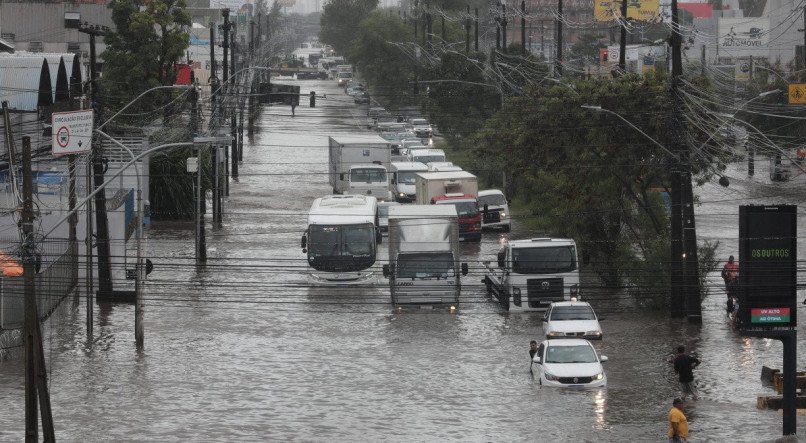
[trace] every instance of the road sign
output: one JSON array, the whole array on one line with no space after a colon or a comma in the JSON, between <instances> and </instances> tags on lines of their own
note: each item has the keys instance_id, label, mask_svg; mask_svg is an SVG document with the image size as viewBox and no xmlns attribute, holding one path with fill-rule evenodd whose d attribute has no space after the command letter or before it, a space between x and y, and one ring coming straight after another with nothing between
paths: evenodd
<instances>
[{"instance_id":1,"label":"road sign","mask_svg":"<svg viewBox=\"0 0 806 443\"><path fill-rule=\"evenodd\" d=\"M81 154L87 152L91 149L91 143L93 127L93 110L79 110L81 111L59 112L52 113L52 155L55 157L70 154Z\"/></svg>"},{"instance_id":2,"label":"road sign","mask_svg":"<svg viewBox=\"0 0 806 443\"><path fill-rule=\"evenodd\" d=\"M788 103L797 105L806 104L806 84L800 83L802 84L788 84Z\"/></svg>"}]
</instances>

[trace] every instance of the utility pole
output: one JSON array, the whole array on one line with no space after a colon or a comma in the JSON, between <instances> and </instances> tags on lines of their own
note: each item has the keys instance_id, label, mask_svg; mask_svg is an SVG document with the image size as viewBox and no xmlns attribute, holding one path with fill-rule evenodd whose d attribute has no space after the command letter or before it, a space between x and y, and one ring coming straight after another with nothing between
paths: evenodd
<instances>
[{"instance_id":1,"label":"utility pole","mask_svg":"<svg viewBox=\"0 0 806 443\"><path fill-rule=\"evenodd\" d=\"M672 80L671 89L673 108L671 135L672 135L672 150L677 154L676 167L672 172L671 183L672 187L671 206L671 316L676 317L686 316L689 321L698 323L702 322L699 287L699 274L696 239L696 233L693 206L693 193L689 160L689 150L683 135L686 129L682 117L682 105L679 91L682 75L682 56L681 52L682 38L680 32L678 6L677 0L672 0L671 4L672 34L670 39L672 60Z\"/></svg>"},{"instance_id":2,"label":"utility pole","mask_svg":"<svg viewBox=\"0 0 806 443\"><path fill-rule=\"evenodd\" d=\"M502 49L504 53L507 53L507 23L508 25L506 14L506 4L502 2L501 5L502 14L501 18L502 32Z\"/></svg>"},{"instance_id":3,"label":"utility pole","mask_svg":"<svg viewBox=\"0 0 806 443\"><path fill-rule=\"evenodd\" d=\"M26 442L38 442L38 408L41 412L42 420L44 442L55 442L55 438L49 393L47 386L47 375L42 344L38 310L36 305L35 266L36 256L33 229L34 216L33 207L33 192L31 162L31 148L30 137L22 137L23 191L22 223L21 227L24 288L24 325L25 369L25 392Z\"/></svg>"},{"instance_id":4,"label":"utility pole","mask_svg":"<svg viewBox=\"0 0 806 443\"><path fill-rule=\"evenodd\" d=\"M563 18L563 0L558 0L557 16L556 23L557 28L556 47L556 64L555 73L557 77L561 77L563 74L563 42L562 44L563 24L562 22Z\"/></svg>"},{"instance_id":5,"label":"utility pole","mask_svg":"<svg viewBox=\"0 0 806 443\"><path fill-rule=\"evenodd\" d=\"M417 15L418 9L419 3L418 5L418 0L414 0L414 9L412 19L413 17L414 29L414 36L415 42L418 37L419 37L418 30L418 20Z\"/></svg>"},{"instance_id":6,"label":"utility pole","mask_svg":"<svg viewBox=\"0 0 806 443\"><path fill-rule=\"evenodd\" d=\"M501 48L501 29L500 31L501 18L497 16L496 18L495 16L496 26L496 51L500 50Z\"/></svg>"},{"instance_id":7,"label":"utility pole","mask_svg":"<svg viewBox=\"0 0 806 443\"><path fill-rule=\"evenodd\" d=\"M426 35L427 47L429 51L433 49L432 40L433 33L432 32L432 16L429 11L426 15L427 32Z\"/></svg>"},{"instance_id":8,"label":"utility pole","mask_svg":"<svg viewBox=\"0 0 806 443\"><path fill-rule=\"evenodd\" d=\"M255 25L254 21L250 20L249 25L250 26L248 39L249 41L249 55L252 60L254 60L255 50L254 33L254 29Z\"/></svg>"},{"instance_id":9,"label":"utility pole","mask_svg":"<svg viewBox=\"0 0 806 443\"><path fill-rule=\"evenodd\" d=\"M521 0L521 31L522 53L525 56L527 52L526 43L526 11L525 0Z\"/></svg>"},{"instance_id":10,"label":"utility pole","mask_svg":"<svg viewBox=\"0 0 806 443\"><path fill-rule=\"evenodd\" d=\"M210 21L210 75L211 99L211 121L217 110L216 102L218 94L217 91L218 83L216 75L217 67L215 57L215 23Z\"/></svg>"},{"instance_id":11,"label":"utility pole","mask_svg":"<svg viewBox=\"0 0 806 443\"><path fill-rule=\"evenodd\" d=\"M475 16L474 25L475 29L474 34L474 49L477 53L479 50L479 15L478 8L474 8Z\"/></svg>"},{"instance_id":12,"label":"utility pole","mask_svg":"<svg viewBox=\"0 0 806 443\"><path fill-rule=\"evenodd\" d=\"M222 12L224 22L222 28L223 37L222 84L224 95L224 99L226 103L231 103L231 91L229 79L230 73L229 66L230 34L231 25L229 21L229 9L224 9ZM229 183L228 155L225 161L224 180L224 192L228 197L229 193L228 183ZM221 106L221 110L222 120L223 122L227 110L225 106Z\"/></svg>"},{"instance_id":13,"label":"utility pole","mask_svg":"<svg viewBox=\"0 0 806 443\"><path fill-rule=\"evenodd\" d=\"M110 250L107 213L105 192L98 192L95 197L96 234L98 255L98 272L99 282L98 291L100 296L112 297L113 287L111 276ZM107 36L107 30L97 26L83 26L79 26L79 32L88 34L90 38L90 88L92 106L95 110L95 127L100 122L102 109L97 81L96 36ZM96 189L104 183L104 171L105 167L102 148L97 136L93 134L94 142L92 146L93 170L94 185Z\"/></svg>"},{"instance_id":14,"label":"utility pole","mask_svg":"<svg viewBox=\"0 0 806 443\"><path fill-rule=\"evenodd\" d=\"M622 73L626 72L626 47L627 31L626 27L627 19L627 0L621 0L621 9L620 11L621 17L620 38L619 69Z\"/></svg>"},{"instance_id":15,"label":"utility pole","mask_svg":"<svg viewBox=\"0 0 806 443\"><path fill-rule=\"evenodd\" d=\"M471 6L467 5L467 16L465 21L466 39L465 51L468 53L470 52L470 31L471 27L470 20L470 7Z\"/></svg>"},{"instance_id":16,"label":"utility pole","mask_svg":"<svg viewBox=\"0 0 806 443\"><path fill-rule=\"evenodd\" d=\"M262 17L261 13L258 13L257 16L258 21L257 24L257 33L255 45L256 50L262 46Z\"/></svg>"},{"instance_id":17,"label":"utility pole","mask_svg":"<svg viewBox=\"0 0 806 443\"><path fill-rule=\"evenodd\" d=\"M236 107L240 100L240 91L235 77L236 67L236 51L237 45L235 42L235 23L232 26L232 36L231 61L230 66L231 72L229 78L234 98L231 102L233 103L231 115L230 133L233 139L231 150L231 165L232 177L237 180L239 175L238 154L238 144L239 138L237 134L237 112Z\"/></svg>"}]
</instances>

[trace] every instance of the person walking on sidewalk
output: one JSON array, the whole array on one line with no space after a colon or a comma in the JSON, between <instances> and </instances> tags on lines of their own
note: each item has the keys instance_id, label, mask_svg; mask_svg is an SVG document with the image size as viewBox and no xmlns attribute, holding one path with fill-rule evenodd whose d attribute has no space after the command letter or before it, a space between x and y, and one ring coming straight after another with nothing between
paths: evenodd
<instances>
[{"instance_id":1,"label":"person walking on sidewalk","mask_svg":"<svg viewBox=\"0 0 806 443\"><path fill-rule=\"evenodd\" d=\"M683 401L679 398L675 398L671 409L668 415L668 421L669 425L667 434L669 443L679 443L688 441L689 432L687 419L684 413L684 408Z\"/></svg>"},{"instance_id":2,"label":"person walking on sidewalk","mask_svg":"<svg viewBox=\"0 0 806 443\"><path fill-rule=\"evenodd\" d=\"M700 365L700 361L696 358L686 353L684 345L677 348L677 355L674 359L673 362L675 373L678 374L680 386L682 393L682 399L685 400L689 394L695 400L699 399L694 383L693 369Z\"/></svg>"}]
</instances>

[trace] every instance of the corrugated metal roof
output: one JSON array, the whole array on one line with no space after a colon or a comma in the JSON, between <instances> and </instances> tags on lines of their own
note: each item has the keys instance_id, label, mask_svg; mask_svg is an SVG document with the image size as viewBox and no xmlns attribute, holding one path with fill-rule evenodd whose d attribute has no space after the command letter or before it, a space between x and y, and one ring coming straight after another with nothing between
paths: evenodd
<instances>
[{"instance_id":1,"label":"corrugated metal roof","mask_svg":"<svg viewBox=\"0 0 806 443\"><path fill-rule=\"evenodd\" d=\"M8 101L10 109L22 111L36 111L39 106L45 106L53 104L51 88L50 73L48 65L44 58L0 56L0 102Z\"/></svg>"},{"instance_id":2,"label":"corrugated metal roof","mask_svg":"<svg viewBox=\"0 0 806 443\"><path fill-rule=\"evenodd\" d=\"M23 51L19 51L13 54L0 54L0 57L24 57L47 60L51 82L51 94L53 102L65 102L69 100L69 81L67 72L63 57L64 55L73 56L73 54L51 53L34 53Z\"/></svg>"}]
</instances>

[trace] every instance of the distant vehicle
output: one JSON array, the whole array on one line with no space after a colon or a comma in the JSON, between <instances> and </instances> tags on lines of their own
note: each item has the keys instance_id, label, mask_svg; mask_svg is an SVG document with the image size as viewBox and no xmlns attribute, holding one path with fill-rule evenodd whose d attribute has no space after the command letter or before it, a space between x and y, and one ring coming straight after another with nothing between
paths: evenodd
<instances>
[{"instance_id":1,"label":"distant vehicle","mask_svg":"<svg viewBox=\"0 0 806 443\"><path fill-rule=\"evenodd\" d=\"M393 201L386 202L382 202L378 203L379 228L382 233L388 232L388 218L389 208L395 205L399 205L400 203Z\"/></svg>"},{"instance_id":2,"label":"distant vehicle","mask_svg":"<svg viewBox=\"0 0 806 443\"><path fill-rule=\"evenodd\" d=\"M388 201L393 200L389 187L389 181L387 175L389 165L391 161L390 145L388 141L374 134L346 134L329 137L329 170L330 182L334 194L356 194L373 196L382 201Z\"/></svg>"},{"instance_id":3,"label":"distant vehicle","mask_svg":"<svg viewBox=\"0 0 806 443\"><path fill-rule=\"evenodd\" d=\"M421 118L422 116L421 112L419 111L418 107L414 106L403 106L405 107L400 107L398 111L398 115L404 118L404 121L408 121L413 118Z\"/></svg>"},{"instance_id":4,"label":"distant vehicle","mask_svg":"<svg viewBox=\"0 0 806 443\"><path fill-rule=\"evenodd\" d=\"M544 341L538 346L538 351L533 359L532 367L540 384L544 386L561 387L593 388L606 386L607 378L601 363L609 360L605 355L599 357L591 343L583 339L558 339Z\"/></svg>"},{"instance_id":5,"label":"distant vehicle","mask_svg":"<svg viewBox=\"0 0 806 443\"><path fill-rule=\"evenodd\" d=\"M443 205L406 205L389 207L389 264L383 266L383 275L389 279L392 301L395 306L406 305L447 305L454 308L458 305L461 288L460 276L468 274L467 263L460 264L459 245L459 237L456 211L454 207Z\"/></svg>"},{"instance_id":6,"label":"distant vehicle","mask_svg":"<svg viewBox=\"0 0 806 443\"><path fill-rule=\"evenodd\" d=\"M414 147L408 151L408 156L411 161L420 162L426 164L434 162L445 162L445 154L443 150L439 149L434 149L426 148L422 149Z\"/></svg>"},{"instance_id":7,"label":"distant vehicle","mask_svg":"<svg viewBox=\"0 0 806 443\"><path fill-rule=\"evenodd\" d=\"M602 330L597 317L593 309L589 303L573 298L569 301L555 302L550 305L543 318L543 329L546 339L567 338L581 338L589 340L598 340L602 339Z\"/></svg>"},{"instance_id":8,"label":"distant vehicle","mask_svg":"<svg viewBox=\"0 0 806 443\"><path fill-rule=\"evenodd\" d=\"M348 95L353 96L354 96L365 91L365 90L364 86L359 83L358 84L354 83L347 85L345 91Z\"/></svg>"},{"instance_id":9,"label":"distant vehicle","mask_svg":"<svg viewBox=\"0 0 806 443\"><path fill-rule=\"evenodd\" d=\"M373 266L376 260L377 246L382 240L378 225L377 201L374 197L357 195L331 195L315 199L309 211L307 227L301 241L302 252L307 254L307 261L313 280L330 283L350 283L370 280L373 275Z\"/></svg>"},{"instance_id":10,"label":"distant vehicle","mask_svg":"<svg viewBox=\"0 0 806 443\"><path fill-rule=\"evenodd\" d=\"M354 95L354 103L357 104L369 104L370 102L370 96L366 91L362 91Z\"/></svg>"},{"instance_id":11,"label":"distant vehicle","mask_svg":"<svg viewBox=\"0 0 806 443\"><path fill-rule=\"evenodd\" d=\"M416 172L427 172L427 166L418 162L392 162L390 167L391 177L391 185L392 191L397 202L408 203L415 201L416 197Z\"/></svg>"},{"instance_id":12,"label":"distant vehicle","mask_svg":"<svg viewBox=\"0 0 806 443\"><path fill-rule=\"evenodd\" d=\"M426 164L429 172L443 172L462 171L462 168L453 164L452 162L430 162Z\"/></svg>"},{"instance_id":13,"label":"distant vehicle","mask_svg":"<svg viewBox=\"0 0 806 443\"><path fill-rule=\"evenodd\" d=\"M769 157L769 176L771 181L788 181L792 175L792 166L790 158L778 154Z\"/></svg>"},{"instance_id":14,"label":"distant vehicle","mask_svg":"<svg viewBox=\"0 0 806 443\"><path fill-rule=\"evenodd\" d=\"M480 241L481 237L481 216L478 205L477 197L478 191L477 176L465 171L457 171L455 172L420 172L416 174L416 200L418 204L450 204L455 206L459 218L460 240Z\"/></svg>"},{"instance_id":15,"label":"distant vehicle","mask_svg":"<svg viewBox=\"0 0 806 443\"><path fill-rule=\"evenodd\" d=\"M577 296L579 291L579 270L576 245L574 239L548 238L535 238L523 240L509 240L498 253L496 265L484 260L486 275L482 281L486 285L487 294L495 297L504 308L510 311L546 311L552 302L565 301Z\"/></svg>"},{"instance_id":16,"label":"distant vehicle","mask_svg":"<svg viewBox=\"0 0 806 443\"><path fill-rule=\"evenodd\" d=\"M422 144L422 140L415 138L405 138L401 140L401 147L403 150L418 149L416 148L423 149L428 148Z\"/></svg>"},{"instance_id":17,"label":"distant vehicle","mask_svg":"<svg viewBox=\"0 0 806 443\"><path fill-rule=\"evenodd\" d=\"M367 128L371 129L375 127L380 119L387 118L391 118L391 116L385 108L381 107L370 107L368 111L367 118Z\"/></svg>"},{"instance_id":18,"label":"distant vehicle","mask_svg":"<svg viewBox=\"0 0 806 443\"><path fill-rule=\"evenodd\" d=\"M479 206L483 209L482 228L495 227L502 227L504 231L509 232L511 228L511 218L507 200L502 191L494 189L479 191Z\"/></svg>"},{"instance_id":19,"label":"distant vehicle","mask_svg":"<svg viewBox=\"0 0 806 443\"><path fill-rule=\"evenodd\" d=\"M414 118L410 120L411 128L417 138L430 138L432 135L432 128L428 121L424 119L420 118Z\"/></svg>"},{"instance_id":20,"label":"distant vehicle","mask_svg":"<svg viewBox=\"0 0 806 443\"><path fill-rule=\"evenodd\" d=\"M339 86L344 86L353 79L352 66L350 65L337 65L336 68L337 73L336 74L336 78Z\"/></svg>"}]
</instances>

